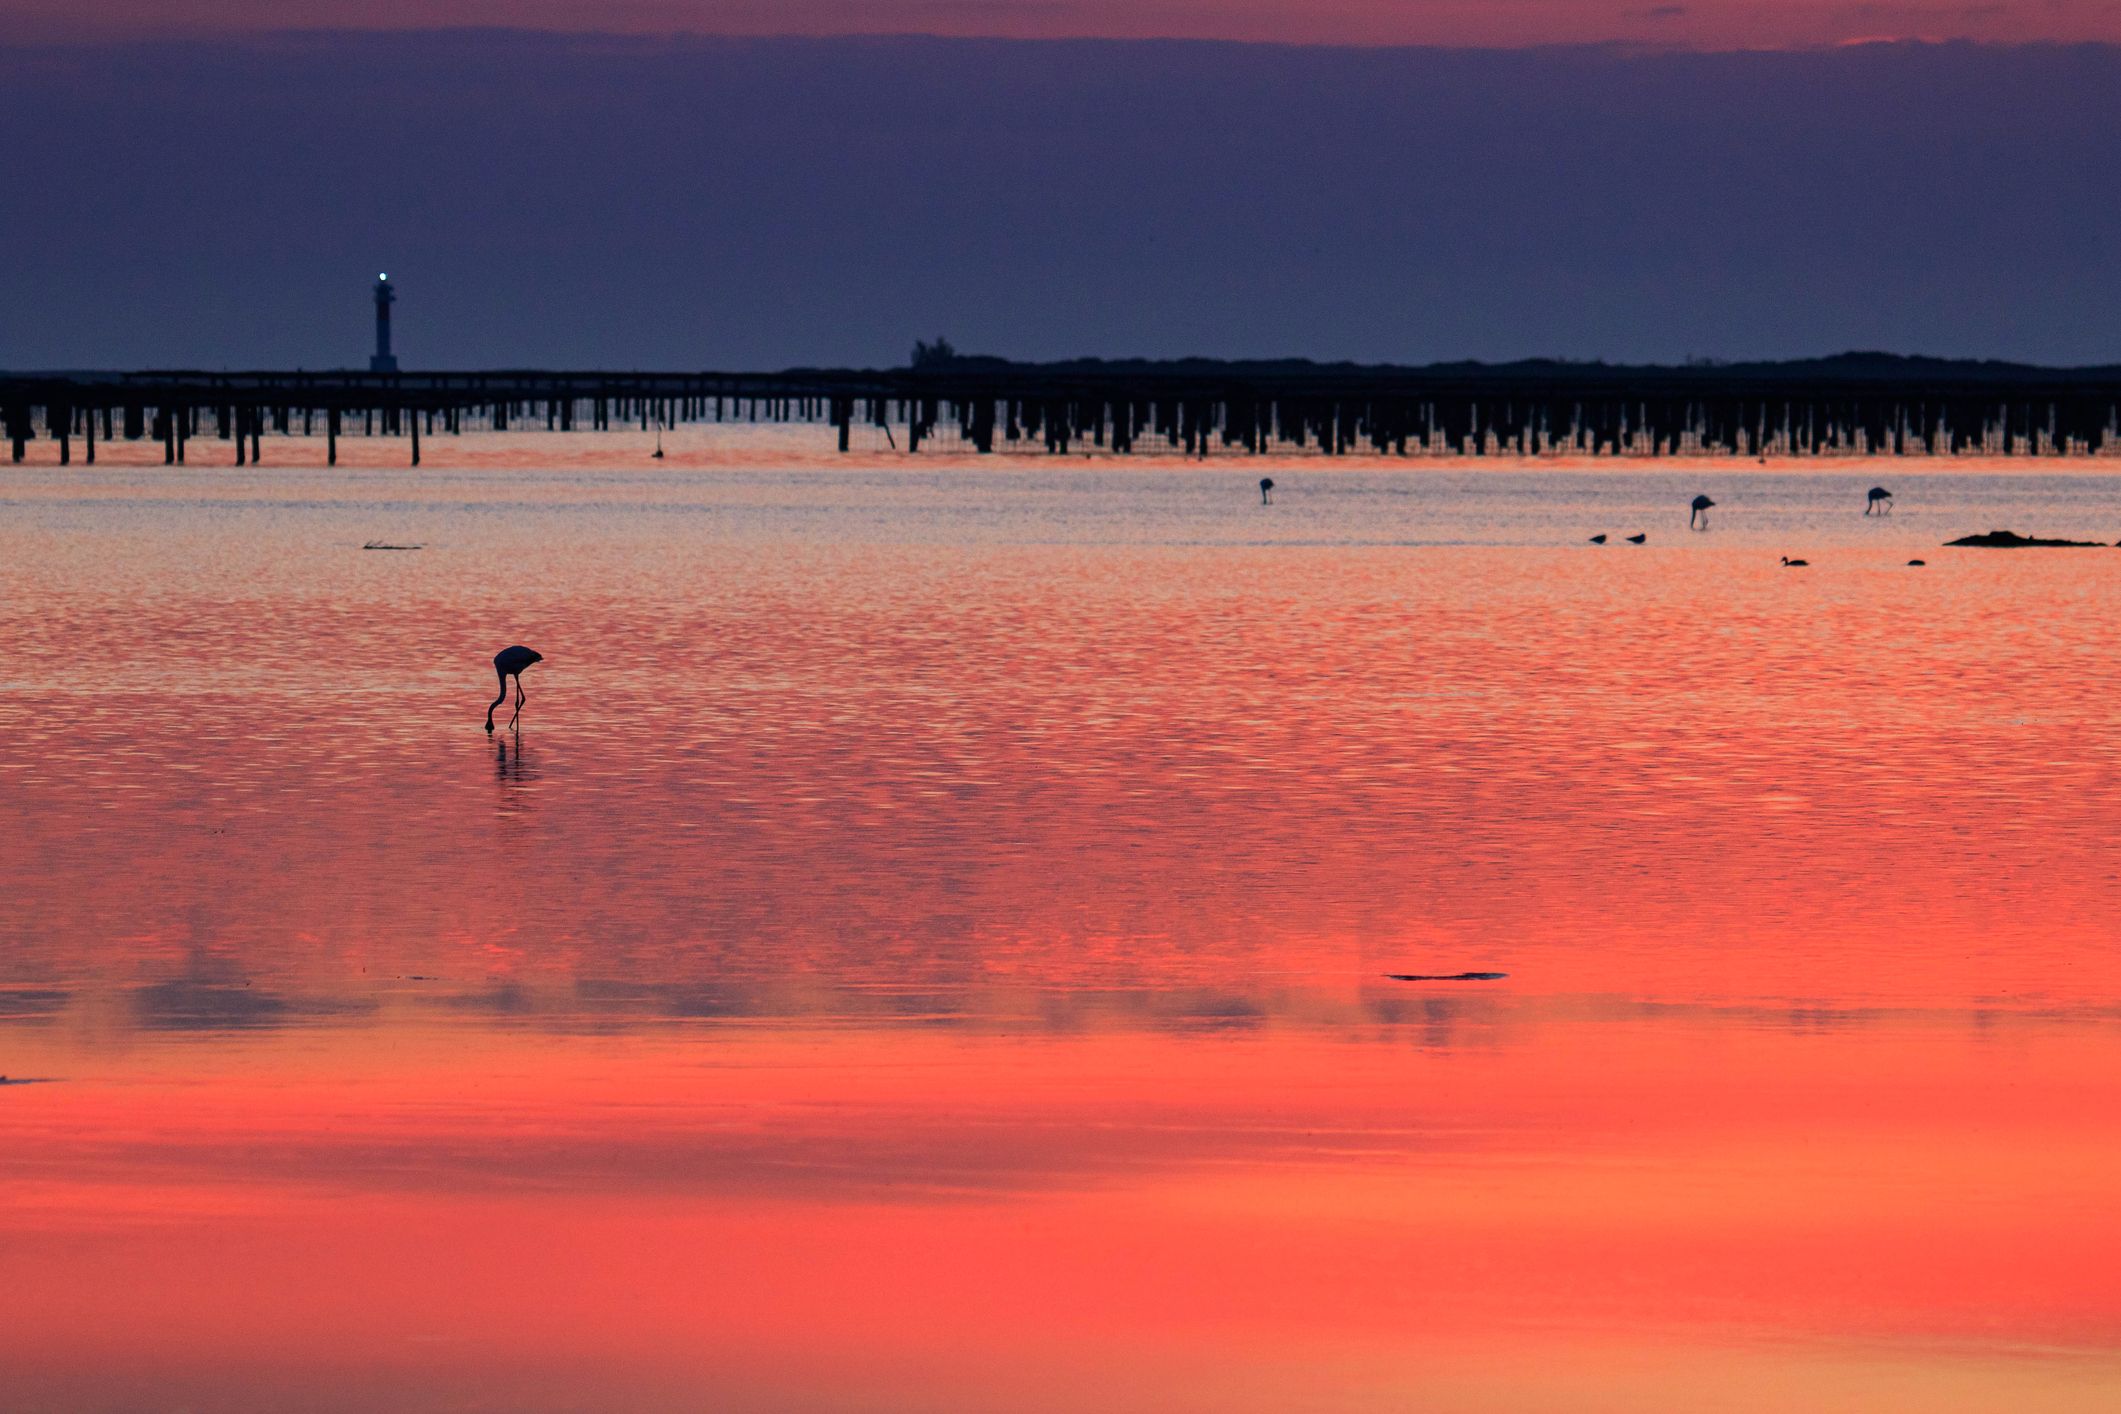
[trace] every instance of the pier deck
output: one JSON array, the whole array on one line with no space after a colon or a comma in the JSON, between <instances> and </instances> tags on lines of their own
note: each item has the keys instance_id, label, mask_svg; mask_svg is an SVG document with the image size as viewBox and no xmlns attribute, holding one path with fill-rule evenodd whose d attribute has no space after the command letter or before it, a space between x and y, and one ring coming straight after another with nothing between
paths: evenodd
<instances>
[{"instance_id":1,"label":"pier deck","mask_svg":"<svg viewBox=\"0 0 2121 1414\"><path fill-rule=\"evenodd\" d=\"M1221 362L1016 364L977 357L897 370L790 370L773 373L492 370L457 372L201 371L0 375L0 416L15 462L40 437L56 441L59 462L70 462L77 441L91 463L98 441L155 439L174 464L202 434L231 443L236 465L258 458L266 435L323 436L333 463L342 435L402 437L416 466L422 438L481 430L542 429L560 432L712 422L804 422L833 429L844 451L856 425L882 429L905 452L945 446L975 451L1225 454L1426 455L2121 455L2121 367L2074 369L1852 355L1798 363L1637 367L1542 362L1412 368Z\"/></svg>"}]
</instances>

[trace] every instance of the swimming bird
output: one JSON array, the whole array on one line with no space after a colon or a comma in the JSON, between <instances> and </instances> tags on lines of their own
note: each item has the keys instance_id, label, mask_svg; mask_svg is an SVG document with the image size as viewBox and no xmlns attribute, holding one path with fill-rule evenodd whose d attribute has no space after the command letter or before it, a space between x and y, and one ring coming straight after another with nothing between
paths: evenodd
<instances>
[{"instance_id":1,"label":"swimming bird","mask_svg":"<svg viewBox=\"0 0 2121 1414\"><path fill-rule=\"evenodd\" d=\"M1893 502L1892 493L1884 487L1874 486L1867 493L1867 497L1865 515L1890 513Z\"/></svg>"},{"instance_id":2,"label":"swimming bird","mask_svg":"<svg viewBox=\"0 0 2121 1414\"><path fill-rule=\"evenodd\" d=\"M1639 533L1625 538L1628 542L1635 545L1641 545L1645 543L1647 538L1646 533Z\"/></svg>"},{"instance_id":3,"label":"swimming bird","mask_svg":"<svg viewBox=\"0 0 2121 1414\"><path fill-rule=\"evenodd\" d=\"M515 677L517 695L514 714L508 724L513 727L520 715L521 707L527 699L523 691L520 675L524 670L542 660L542 655L524 646L517 645L506 648L495 656L494 663L499 680L500 694L489 707L485 726L488 735L494 732L493 713L506 699L508 678Z\"/></svg>"},{"instance_id":4,"label":"swimming bird","mask_svg":"<svg viewBox=\"0 0 2121 1414\"><path fill-rule=\"evenodd\" d=\"M1921 567L1926 566L1926 561L1922 559L1912 559L1906 563L1910 567Z\"/></svg>"},{"instance_id":5,"label":"swimming bird","mask_svg":"<svg viewBox=\"0 0 2121 1414\"><path fill-rule=\"evenodd\" d=\"M1608 536L1602 533L1589 538L1589 543L1596 545L1603 545L1607 543Z\"/></svg>"},{"instance_id":6,"label":"swimming bird","mask_svg":"<svg viewBox=\"0 0 2121 1414\"><path fill-rule=\"evenodd\" d=\"M1783 567L1808 567L1809 561L1802 559L1792 559L1784 555L1781 559L1781 563Z\"/></svg>"},{"instance_id":7,"label":"swimming bird","mask_svg":"<svg viewBox=\"0 0 2121 1414\"><path fill-rule=\"evenodd\" d=\"M1695 496L1691 502L1690 529L1707 529L1706 511L1717 504L1710 498L1704 494Z\"/></svg>"},{"instance_id":8,"label":"swimming bird","mask_svg":"<svg viewBox=\"0 0 2121 1414\"><path fill-rule=\"evenodd\" d=\"M1259 488L1261 493L1263 505L1271 504L1271 492L1274 488L1275 482L1270 478L1262 478L1259 483Z\"/></svg>"}]
</instances>

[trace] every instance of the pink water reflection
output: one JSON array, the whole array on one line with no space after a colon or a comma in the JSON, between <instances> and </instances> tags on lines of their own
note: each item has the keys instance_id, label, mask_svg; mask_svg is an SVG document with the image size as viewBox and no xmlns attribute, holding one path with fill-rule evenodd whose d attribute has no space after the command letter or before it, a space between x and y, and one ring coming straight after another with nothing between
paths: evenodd
<instances>
[{"instance_id":1,"label":"pink water reflection","mask_svg":"<svg viewBox=\"0 0 2121 1414\"><path fill-rule=\"evenodd\" d=\"M0 923L0 1071L56 1081L0 1090L9 1214L0 1271L49 1298L0 1337L35 1400L273 1407L326 1388L344 1404L529 1405L940 1407L1555 1407L1658 1402L2102 1406L2115 1392L2116 1227L2102 1193L2117 1076L2113 716L2102 689L2119 555L1953 555L1937 541L1990 522L2065 534L2100 520L2116 484L2093 474L1893 476L1907 514L1877 527L1841 507L1877 470L1737 479L1718 534L1691 538L1655 519L1719 467L1583 472L1297 468L1266 519L1235 469L694 466L690 468L19 472L0 488L0 823L10 904ZM521 737L480 733L494 646L538 646ZM1504 983L1408 988L1383 972L1507 970ZM1584 529L1658 527L1640 552L1584 548Z\"/></svg>"}]
</instances>

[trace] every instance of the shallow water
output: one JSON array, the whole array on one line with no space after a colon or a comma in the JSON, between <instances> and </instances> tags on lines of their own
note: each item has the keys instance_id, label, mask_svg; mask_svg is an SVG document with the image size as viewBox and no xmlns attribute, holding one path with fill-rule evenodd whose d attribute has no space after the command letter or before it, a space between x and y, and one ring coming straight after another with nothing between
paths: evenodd
<instances>
[{"instance_id":1,"label":"shallow water","mask_svg":"<svg viewBox=\"0 0 2121 1414\"><path fill-rule=\"evenodd\" d=\"M0 1277L39 1298L0 1326L0 1382L14 1407L851 1408L2106 1408L2121 1394L2121 1223L2108 1196L2121 1065L2114 594L2121 552L1940 550L1969 530L2121 537L2121 479L2090 463L1273 463L1276 505L1258 505L1259 464L830 460L814 430L721 443L690 433L651 471L629 437L484 437L431 446L428 468L317 467L314 447L267 443L269 465L0 469L0 1073L52 1082L0 1088ZM520 640L541 650L519 732L482 733L494 649ZM1398 984L1384 974L1470 972L1502 981ZM1695 491L1720 502L1706 534L1685 528ZM1892 517L1860 514L1874 482L1899 493Z\"/></svg>"}]
</instances>

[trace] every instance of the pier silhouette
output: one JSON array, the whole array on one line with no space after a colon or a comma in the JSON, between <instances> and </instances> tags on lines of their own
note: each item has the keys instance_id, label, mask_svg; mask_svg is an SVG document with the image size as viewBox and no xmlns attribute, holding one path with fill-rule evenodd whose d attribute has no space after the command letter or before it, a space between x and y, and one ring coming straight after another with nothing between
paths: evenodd
<instances>
[{"instance_id":1,"label":"pier silhouette","mask_svg":"<svg viewBox=\"0 0 2121 1414\"><path fill-rule=\"evenodd\" d=\"M857 426L875 429L895 448L978 452L1258 454L1513 456L1758 456L1945 455L2052 456L2121 454L2121 367L2062 369L1868 354L1791 363L1657 367L1539 362L1408 367L1195 361L1032 364L950 356L895 370L801 369L766 373L551 371L146 372L0 375L0 414L15 462L39 436L56 441L60 463L70 462L76 439L92 463L98 440L154 438L174 464L203 432L231 444L235 465L258 459L264 435L324 437L332 463L343 435L403 438L407 462L419 465L422 438L484 430L662 430L695 423L815 423L848 452ZM389 306L378 287L379 344Z\"/></svg>"}]
</instances>

